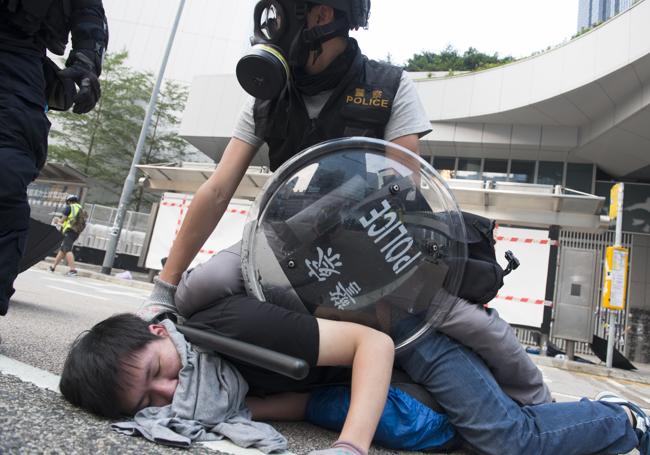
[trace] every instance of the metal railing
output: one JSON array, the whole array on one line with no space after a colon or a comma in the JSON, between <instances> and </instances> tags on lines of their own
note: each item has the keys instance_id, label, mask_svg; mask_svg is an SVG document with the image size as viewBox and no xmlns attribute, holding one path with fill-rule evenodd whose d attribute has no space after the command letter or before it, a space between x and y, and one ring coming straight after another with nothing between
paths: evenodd
<instances>
[{"instance_id":1,"label":"metal railing","mask_svg":"<svg viewBox=\"0 0 650 455\"><path fill-rule=\"evenodd\" d=\"M77 241L76 245L102 250L106 250L110 238L110 234L118 209L96 204L84 204L83 208L88 214L87 225ZM69 193L45 190L37 186L28 188L28 199L32 213L32 217L47 224L54 224L55 218L61 216L65 205L65 199ZM143 248L149 217L148 213L128 211L125 216L124 224L117 249L117 253L139 256Z\"/></svg>"}]
</instances>

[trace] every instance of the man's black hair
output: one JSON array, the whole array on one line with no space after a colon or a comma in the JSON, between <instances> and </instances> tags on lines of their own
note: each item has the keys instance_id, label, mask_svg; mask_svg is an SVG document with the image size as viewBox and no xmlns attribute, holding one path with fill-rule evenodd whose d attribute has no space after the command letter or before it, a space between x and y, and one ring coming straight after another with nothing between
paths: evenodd
<instances>
[{"instance_id":1,"label":"man's black hair","mask_svg":"<svg viewBox=\"0 0 650 455\"><path fill-rule=\"evenodd\" d=\"M88 331L81 334L74 342L65 362L59 386L62 394L69 402L86 410L104 417L115 418L122 414L118 397L124 386L120 381L123 377L124 362L153 341L161 339L149 331L148 323L133 314L124 313L113 316L97 324Z\"/></svg>"}]
</instances>

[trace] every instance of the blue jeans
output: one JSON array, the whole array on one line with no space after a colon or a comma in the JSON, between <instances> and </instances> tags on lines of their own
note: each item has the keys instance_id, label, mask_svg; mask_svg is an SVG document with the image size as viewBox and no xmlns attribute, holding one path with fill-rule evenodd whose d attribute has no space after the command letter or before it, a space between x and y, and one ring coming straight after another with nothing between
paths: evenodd
<instances>
[{"instance_id":1,"label":"blue jeans","mask_svg":"<svg viewBox=\"0 0 650 455\"><path fill-rule=\"evenodd\" d=\"M570 403L554 403L520 407L502 391L481 359L471 351L441 333L430 330L414 345L409 347L395 358L397 365L410 375L413 380L427 388L447 414L452 424L463 438L479 453L501 455L558 455L585 455L597 453L610 454L626 453L637 446L638 439L622 407L615 404L590 401L586 399Z\"/></svg>"}]
</instances>

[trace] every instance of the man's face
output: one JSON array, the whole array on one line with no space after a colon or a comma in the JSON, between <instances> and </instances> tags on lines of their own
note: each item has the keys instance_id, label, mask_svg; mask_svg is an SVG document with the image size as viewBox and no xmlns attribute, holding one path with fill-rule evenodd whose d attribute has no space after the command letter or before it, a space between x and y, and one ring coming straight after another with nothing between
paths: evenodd
<instances>
[{"instance_id":1,"label":"man's face","mask_svg":"<svg viewBox=\"0 0 650 455\"><path fill-rule=\"evenodd\" d=\"M178 379L182 364L177 350L163 325L150 325L149 330L161 338L150 343L124 362L121 381L126 385L120 397L122 411L132 416L138 411L147 407L159 407L171 404L178 383Z\"/></svg>"}]
</instances>

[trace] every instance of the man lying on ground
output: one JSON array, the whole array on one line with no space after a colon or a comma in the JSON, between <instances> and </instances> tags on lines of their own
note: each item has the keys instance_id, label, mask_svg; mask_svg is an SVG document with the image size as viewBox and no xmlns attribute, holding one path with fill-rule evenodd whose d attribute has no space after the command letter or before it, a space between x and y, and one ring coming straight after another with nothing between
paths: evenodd
<instances>
[{"instance_id":1,"label":"man lying on ground","mask_svg":"<svg viewBox=\"0 0 650 455\"><path fill-rule=\"evenodd\" d=\"M286 440L268 425L251 422L249 418L267 420L308 420L332 429L343 427L339 439L331 449L318 452L326 454L335 450L339 453L366 454L384 405L391 364L385 360L392 358L392 343L383 334L356 324L314 320L306 325L316 323L321 344L312 374L304 381L295 381L248 366L248 376L263 380L267 389L280 392L312 389L318 383L350 383L349 370L318 367L324 364L352 364L352 393L346 388L313 389L311 393L277 393L260 397L246 396L249 387L240 373L217 355L190 346L169 320L150 325L135 315L120 314L101 322L78 338L67 357L59 387L67 401L105 417L135 416L135 421L114 426L129 435L137 432L151 440L185 447L193 440L213 439L219 434L244 447L254 446L266 452L286 449ZM454 440L454 431L445 419L397 389L391 389L384 414L401 415L403 421L396 427L392 419L383 418L377 441L391 448L429 449L441 448ZM293 330L296 341L314 342L300 337L300 330ZM345 342L332 342L332 333L346 338Z\"/></svg>"}]
</instances>

